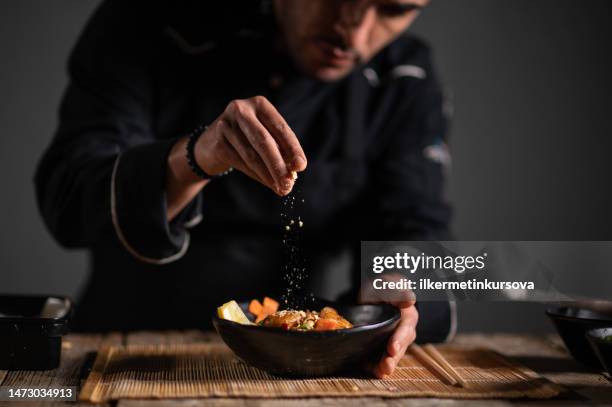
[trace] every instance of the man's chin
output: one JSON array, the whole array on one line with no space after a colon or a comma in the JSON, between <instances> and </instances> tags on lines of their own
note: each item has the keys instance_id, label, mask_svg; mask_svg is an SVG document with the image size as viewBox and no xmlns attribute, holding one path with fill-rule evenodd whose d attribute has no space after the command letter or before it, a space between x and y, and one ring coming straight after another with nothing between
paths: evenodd
<instances>
[{"instance_id":1,"label":"man's chin","mask_svg":"<svg viewBox=\"0 0 612 407\"><path fill-rule=\"evenodd\" d=\"M346 67L323 66L312 70L311 73L316 79L326 82L332 82L340 80L347 76L354 68L354 66Z\"/></svg>"}]
</instances>

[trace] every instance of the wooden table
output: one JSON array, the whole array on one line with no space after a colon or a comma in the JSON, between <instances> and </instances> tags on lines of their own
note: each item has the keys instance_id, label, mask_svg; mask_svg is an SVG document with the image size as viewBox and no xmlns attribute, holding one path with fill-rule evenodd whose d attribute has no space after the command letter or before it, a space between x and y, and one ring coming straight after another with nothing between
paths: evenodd
<instances>
[{"instance_id":1,"label":"wooden table","mask_svg":"<svg viewBox=\"0 0 612 407\"><path fill-rule=\"evenodd\" d=\"M103 406L132 407L164 407L177 406L181 407L220 406L273 406L277 407L292 406L392 406L406 405L423 406L465 406L556 405L573 406L596 405L612 405L612 382L603 375L587 371L571 359L557 336L538 336L499 334L494 335L465 334L457 336L454 343L473 346L478 345L489 347L530 367L552 381L571 389L572 393L561 399L540 401L520 400L511 401L499 400L483 400L417 399L412 398L398 399L386 399L374 397L362 398L263 399L224 398L184 400L122 400ZM73 334L64 338L61 366L57 369L45 372L19 371L0 372L0 382L2 386L21 387L40 387L78 386L82 385L95 358L96 349L105 344L153 344L184 343L220 340L216 335L197 331L185 332L141 332L126 334L91 335ZM23 401L15 404L22 406L49 405L49 401L36 403ZM67 403L56 402L54 406L76 406L89 404Z\"/></svg>"}]
</instances>

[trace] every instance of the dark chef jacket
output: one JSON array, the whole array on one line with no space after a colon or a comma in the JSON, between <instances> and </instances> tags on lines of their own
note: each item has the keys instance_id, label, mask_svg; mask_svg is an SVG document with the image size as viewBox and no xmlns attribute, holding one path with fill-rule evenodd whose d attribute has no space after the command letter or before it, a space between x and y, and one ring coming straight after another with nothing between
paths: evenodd
<instances>
[{"instance_id":1,"label":"dark chef jacket","mask_svg":"<svg viewBox=\"0 0 612 407\"><path fill-rule=\"evenodd\" d=\"M61 105L59 127L35 174L39 207L49 231L65 247L90 249L92 269L75 317L75 327L86 331L210 327L210 316L215 307L231 299L244 299L279 294L283 287L282 200L271 191L237 171L211 182L172 222L167 221L164 188L167 155L173 143L199 125L212 122L233 99L263 95L270 99L298 136L308 159L308 169L300 175L295 192L304 226L301 241L310 274L325 273L338 256L358 258L360 240L445 239L448 233L449 209L443 198L445 120L440 90L426 44L409 34L403 35L341 82L325 83L299 75L288 58L275 51L272 38L277 29L268 3L256 1L185 1L163 2L115 0L103 2L84 30L69 60L70 81ZM421 334L443 339L450 331L449 305L421 304Z\"/></svg>"}]
</instances>

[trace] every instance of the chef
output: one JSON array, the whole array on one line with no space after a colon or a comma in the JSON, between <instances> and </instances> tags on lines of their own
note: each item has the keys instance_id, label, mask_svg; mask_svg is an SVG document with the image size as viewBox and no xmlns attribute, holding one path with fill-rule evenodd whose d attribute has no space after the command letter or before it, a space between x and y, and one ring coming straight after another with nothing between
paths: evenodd
<instances>
[{"instance_id":1,"label":"chef","mask_svg":"<svg viewBox=\"0 0 612 407\"><path fill-rule=\"evenodd\" d=\"M282 240L288 198L303 224L299 244L309 276L324 275L341 266L356 270L348 297L354 303L359 282L359 243L364 240L423 240L447 238L450 214L443 197L444 172L448 159L445 148L446 126L442 96L427 44L406 31L429 0L236 0L217 2L198 0L168 1L104 0L87 25L69 59L69 83L61 104L58 130L40 162L35 178L39 208L48 228L60 244L69 248L87 248L91 254L91 273L78 305L74 328L88 331L207 328L214 308L228 300L281 295L286 285L286 249ZM396 302L402 313L401 321L374 373L380 377L390 374L417 332L422 340L442 340L452 333L454 322L449 303L420 303Z\"/></svg>"}]
</instances>

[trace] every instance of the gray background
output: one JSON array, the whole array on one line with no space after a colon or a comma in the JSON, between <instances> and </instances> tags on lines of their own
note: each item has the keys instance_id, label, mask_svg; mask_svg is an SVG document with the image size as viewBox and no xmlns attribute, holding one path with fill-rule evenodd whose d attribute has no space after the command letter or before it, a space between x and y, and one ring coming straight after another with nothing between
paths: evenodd
<instances>
[{"instance_id":1,"label":"gray background","mask_svg":"<svg viewBox=\"0 0 612 407\"><path fill-rule=\"evenodd\" d=\"M608 174L612 173L612 160L607 159L612 147L609 128L612 61L610 57L610 2L606 0L464 0L460 1L434 0L413 28L431 41L445 86L452 91L455 109L452 133L453 170L448 194L455 207L455 237L466 240L612 240L612 195ZM45 230L35 205L32 179L36 161L49 141L56 124L57 105L66 82L65 64L68 53L98 0L7 0L0 3L0 49L3 53L0 68L1 107L0 112L0 184L3 189L0 210L3 215L0 248L0 293L56 293L76 296L86 276L87 258L83 251L66 251L58 246ZM541 331L551 329L538 305L502 304L489 305L463 304L460 308L460 330Z\"/></svg>"}]
</instances>

